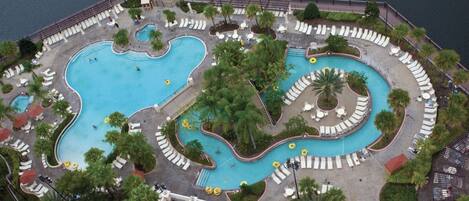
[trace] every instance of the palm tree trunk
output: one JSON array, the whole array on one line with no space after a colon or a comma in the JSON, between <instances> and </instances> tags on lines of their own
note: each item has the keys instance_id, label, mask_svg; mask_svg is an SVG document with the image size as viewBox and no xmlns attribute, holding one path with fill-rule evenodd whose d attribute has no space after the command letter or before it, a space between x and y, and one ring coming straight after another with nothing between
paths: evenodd
<instances>
[{"instance_id":1,"label":"palm tree trunk","mask_svg":"<svg viewBox=\"0 0 469 201\"><path fill-rule=\"evenodd\" d=\"M256 144L254 138L254 137L250 131L250 128L249 130L249 134L251 142L253 146L254 150L256 150Z\"/></svg>"},{"instance_id":2,"label":"palm tree trunk","mask_svg":"<svg viewBox=\"0 0 469 201\"><path fill-rule=\"evenodd\" d=\"M213 17L211 18L213 25L214 26L215 26L215 22Z\"/></svg>"},{"instance_id":3,"label":"palm tree trunk","mask_svg":"<svg viewBox=\"0 0 469 201\"><path fill-rule=\"evenodd\" d=\"M228 23L227 20L226 16L224 16L224 21L226 25Z\"/></svg>"},{"instance_id":4,"label":"palm tree trunk","mask_svg":"<svg viewBox=\"0 0 469 201\"><path fill-rule=\"evenodd\" d=\"M259 26L257 15L257 13L255 17L256 26Z\"/></svg>"}]
</instances>

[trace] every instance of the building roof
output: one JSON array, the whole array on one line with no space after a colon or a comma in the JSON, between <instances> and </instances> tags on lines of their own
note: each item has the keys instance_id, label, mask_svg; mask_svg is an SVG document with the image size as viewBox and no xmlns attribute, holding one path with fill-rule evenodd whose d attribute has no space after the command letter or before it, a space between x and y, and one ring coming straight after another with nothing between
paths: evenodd
<instances>
[{"instance_id":1,"label":"building roof","mask_svg":"<svg viewBox=\"0 0 469 201\"><path fill-rule=\"evenodd\" d=\"M11 134L11 130L6 128L0 128L0 142L2 142L10 138Z\"/></svg>"},{"instance_id":2,"label":"building roof","mask_svg":"<svg viewBox=\"0 0 469 201\"><path fill-rule=\"evenodd\" d=\"M24 126L28 123L29 117L26 113L22 113L18 115L17 115L14 120L13 125L14 128L20 128Z\"/></svg>"},{"instance_id":3,"label":"building roof","mask_svg":"<svg viewBox=\"0 0 469 201\"><path fill-rule=\"evenodd\" d=\"M35 170L31 169L32 170L28 170L24 171L20 178L20 183L23 184L30 184L36 179L37 175Z\"/></svg>"},{"instance_id":4,"label":"building roof","mask_svg":"<svg viewBox=\"0 0 469 201\"><path fill-rule=\"evenodd\" d=\"M29 117L32 118L34 118L42 114L44 110L44 108L38 104L32 104L29 108L27 112Z\"/></svg>"},{"instance_id":5,"label":"building roof","mask_svg":"<svg viewBox=\"0 0 469 201\"><path fill-rule=\"evenodd\" d=\"M390 174L399 169L406 163L408 159L407 158L404 154L400 154L400 155L394 157L389 160L385 165L386 171Z\"/></svg>"}]
</instances>

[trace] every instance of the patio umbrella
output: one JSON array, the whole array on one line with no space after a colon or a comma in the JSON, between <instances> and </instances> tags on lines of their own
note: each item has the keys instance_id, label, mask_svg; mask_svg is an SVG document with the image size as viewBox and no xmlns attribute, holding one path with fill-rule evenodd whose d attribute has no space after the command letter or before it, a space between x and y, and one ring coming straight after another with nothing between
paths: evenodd
<instances>
[{"instance_id":1,"label":"patio umbrella","mask_svg":"<svg viewBox=\"0 0 469 201\"><path fill-rule=\"evenodd\" d=\"M29 118L27 113L22 113L18 115L17 115L14 120L13 125L13 127L18 129L24 126L28 123Z\"/></svg>"},{"instance_id":2,"label":"patio umbrella","mask_svg":"<svg viewBox=\"0 0 469 201\"><path fill-rule=\"evenodd\" d=\"M4 142L9 140L11 137L11 130L6 128L1 128L0 131L0 142Z\"/></svg>"},{"instance_id":3,"label":"patio umbrella","mask_svg":"<svg viewBox=\"0 0 469 201\"><path fill-rule=\"evenodd\" d=\"M20 178L20 183L23 185L28 185L34 182L34 181L37 177L37 174L35 170L31 169L29 170L24 171Z\"/></svg>"},{"instance_id":4,"label":"patio umbrella","mask_svg":"<svg viewBox=\"0 0 469 201\"><path fill-rule=\"evenodd\" d=\"M38 104L34 104L32 105L28 108L28 109L27 113L30 118L35 118L39 116L43 113L44 109L43 107Z\"/></svg>"}]
</instances>

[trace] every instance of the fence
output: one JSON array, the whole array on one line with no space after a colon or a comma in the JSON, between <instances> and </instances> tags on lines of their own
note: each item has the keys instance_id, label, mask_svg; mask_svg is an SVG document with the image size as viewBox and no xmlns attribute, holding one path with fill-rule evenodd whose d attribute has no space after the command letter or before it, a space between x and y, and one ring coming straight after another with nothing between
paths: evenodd
<instances>
[{"instance_id":1,"label":"fence","mask_svg":"<svg viewBox=\"0 0 469 201\"><path fill-rule=\"evenodd\" d=\"M125 0L104 0L92 5L75 13L39 30L29 35L29 38L34 41L41 41L46 38L50 36L60 32L81 22L104 11L112 9L114 5L118 4L123 2Z\"/></svg>"}]
</instances>

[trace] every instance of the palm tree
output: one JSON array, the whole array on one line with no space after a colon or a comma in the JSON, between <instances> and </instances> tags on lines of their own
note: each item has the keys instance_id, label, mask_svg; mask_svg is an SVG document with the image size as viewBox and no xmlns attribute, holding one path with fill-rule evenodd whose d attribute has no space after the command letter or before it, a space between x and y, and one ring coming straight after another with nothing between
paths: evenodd
<instances>
[{"instance_id":1,"label":"palm tree","mask_svg":"<svg viewBox=\"0 0 469 201\"><path fill-rule=\"evenodd\" d=\"M322 200L331 201L345 201L346 199L345 195L343 194L342 190L341 190L337 188L332 188L323 195Z\"/></svg>"},{"instance_id":2,"label":"palm tree","mask_svg":"<svg viewBox=\"0 0 469 201\"><path fill-rule=\"evenodd\" d=\"M127 122L127 117L123 114L119 112L112 112L108 117L108 122L111 127L119 128L124 125L123 124Z\"/></svg>"},{"instance_id":3,"label":"palm tree","mask_svg":"<svg viewBox=\"0 0 469 201\"><path fill-rule=\"evenodd\" d=\"M248 19L255 19L256 23L256 25L259 25L257 17L257 13L261 11L260 7L256 4L249 4L248 6L247 4L246 11L246 15Z\"/></svg>"},{"instance_id":4,"label":"palm tree","mask_svg":"<svg viewBox=\"0 0 469 201\"><path fill-rule=\"evenodd\" d=\"M256 147L254 135L258 134L259 132L257 127L259 124L263 124L265 119L258 109L253 105L253 104L249 103L248 104L244 110L236 111L235 115L238 119L235 126L235 130L238 136L238 141L248 145L249 139L255 151Z\"/></svg>"},{"instance_id":5,"label":"palm tree","mask_svg":"<svg viewBox=\"0 0 469 201\"><path fill-rule=\"evenodd\" d=\"M344 85L343 81L338 73L337 72L336 74L334 69L331 70L326 68L318 74L318 78L314 81L312 85L313 87L313 91L314 91L319 94L325 96L325 97L329 102L334 96L335 98L337 93L341 93Z\"/></svg>"},{"instance_id":6,"label":"palm tree","mask_svg":"<svg viewBox=\"0 0 469 201\"><path fill-rule=\"evenodd\" d=\"M315 194L316 190L319 189L319 185L315 182L315 180L309 177L305 177L299 181L299 191L308 197L308 200L311 200Z\"/></svg>"},{"instance_id":7,"label":"palm tree","mask_svg":"<svg viewBox=\"0 0 469 201\"><path fill-rule=\"evenodd\" d=\"M378 129L385 134L391 133L396 127L397 121L395 116L394 113L387 111L384 110L382 111L376 115L375 124Z\"/></svg>"},{"instance_id":8,"label":"palm tree","mask_svg":"<svg viewBox=\"0 0 469 201\"><path fill-rule=\"evenodd\" d=\"M400 44L401 40L405 38L408 34L410 29L408 25L404 23L401 23L394 28L391 33L395 38L397 38L398 45Z\"/></svg>"},{"instance_id":9,"label":"palm tree","mask_svg":"<svg viewBox=\"0 0 469 201\"><path fill-rule=\"evenodd\" d=\"M34 76L34 73L33 75L33 82L28 85L28 93L29 93L40 99L43 99L45 96L47 92L43 89L42 90L42 86L43 78L38 76Z\"/></svg>"},{"instance_id":10,"label":"palm tree","mask_svg":"<svg viewBox=\"0 0 469 201\"><path fill-rule=\"evenodd\" d=\"M58 100L52 107L53 111L55 114L63 117L69 114L68 107L69 109L69 105L70 106L68 102L64 100Z\"/></svg>"},{"instance_id":11,"label":"palm tree","mask_svg":"<svg viewBox=\"0 0 469 201\"><path fill-rule=\"evenodd\" d=\"M149 35L152 40L157 39L161 39L162 35L162 33L160 31L156 30L151 30L149 34Z\"/></svg>"},{"instance_id":12,"label":"palm tree","mask_svg":"<svg viewBox=\"0 0 469 201\"><path fill-rule=\"evenodd\" d=\"M469 79L469 72L468 72L464 70L461 69L457 71L453 74L452 79L453 77L453 82L455 85L459 85L464 83L468 81Z\"/></svg>"},{"instance_id":13,"label":"palm tree","mask_svg":"<svg viewBox=\"0 0 469 201\"><path fill-rule=\"evenodd\" d=\"M360 73L356 71L351 71L353 72L348 73L347 78L347 82L351 88L357 90L358 94L366 96L367 94L367 90L366 86L367 82L367 78L365 74L364 73Z\"/></svg>"},{"instance_id":14,"label":"palm tree","mask_svg":"<svg viewBox=\"0 0 469 201\"><path fill-rule=\"evenodd\" d=\"M227 17L228 19L231 24L231 21L230 16L233 15L234 11L234 9L232 5L230 4L223 4L221 8L221 14L223 15L225 23L225 24L229 23L227 21Z\"/></svg>"},{"instance_id":15,"label":"palm tree","mask_svg":"<svg viewBox=\"0 0 469 201\"><path fill-rule=\"evenodd\" d=\"M208 5L204 7L203 14L206 18L211 19L212 22L215 27L215 23L214 18L218 12L216 8L212 5Z\"/></svg>"},{"instance_id":16,"label":"palm tree","mask_svg":"<svg viewBox=\"0 0 469 201\"><path fill-rule=\"evenodd\" d=\"M446 71L454 68L459 61L460 61L460 57L458 53L456 51L447 49L443 49L445 50L441 50L435 58L435 62L436 64L441 70Z\"/></svg>"},{"instance_id":17,"label":"palm tree","mask_svg":"<svg viewBox=\"0 0 469 201\"><path fill-rule=\"evenodd\" d=\"M435 51L436 53L436 48L431 44L429 43L424 43L421 47L419 54L420 56L424 58L429 58Z\"/></svg>"},{"instance_id":18,"label":"palm tree","mask_svg":"<svg viewBox=\"0 0 469 201\"><path fill-rule=\"evenodd\" d=\"M276 18L275 18L274 14L268 11L264 11L260 14L259 19L259 25L261 29L265 29L266 33L268 33L269 29L272 27L275 22Z\"/></svg>"},{"instance_id":19,"label":"palm tree","mask_svg":"<svg viewBox=\"0 0 469 201\"><path fill-rule=\"evenodd\" d=\"M419 171L414 171L412 177L411 176L411 181L415 186L418 189L424 186L427 182L427 180L428 178Z\"/></svg>"},{"instance_id":20,"label":"palm tree","mask_svg":"<svg viewBox=\"0 0 469 201\"><path fill-rule=\"evenodd\" d=\"M164 14L166 18L169 23L173 23L176 19L176 13L170 10L165 9L163 12L163 14Z\"/></svg>"},{"instance_id":21,"label":"palm tree","mask_svg":"<svg viewBox=\"0 0 469 201\"><path fill-rule=\"evenodd\" d=\"M51 125L47 123L43 122L42 122L38 124L35 129L37 137L47 138L51 138L50 137L52 133L52 129L53 129Z\"/></svg>"},{"instance_id":22,"label":"palm tree","mask_svg":"<svg viewBox=\"0 0 469 201\"><path fill-rule=\"evenodd\" d=\"M395 110L393 111L399 111L404 108L405 108L409 105L410 101L410 98L408 92L402 89L398 88L397 89L393 89L389 95L388 96L388 101L393 109Z\"/></svg>"},{"instance_id":23,"label":"palm tree","mask_svg":"<svg viewBox=\"0 0 469 201\"><path fill-rule=\"evenodd\" d=\"M426 35L426 31L425 29L421 27L418 27L414 29L411 32L411 36L418 42L422 41L422 40L425 36Z\"/></svg>"},{"instance_id":24,"label":"palm tree","mask_svg":"<svg viewBox=\"0 0 469 201\"><path fill-rule=\"evenodd\" d=\"M15 112L14 108L10 107L12 106L6 105L3 103L3 99L0 98L0 122L4 119L6 118L13 119L13 113ZM1 123L0 125L1 127Z\"/></svg>"}]
</instances>

